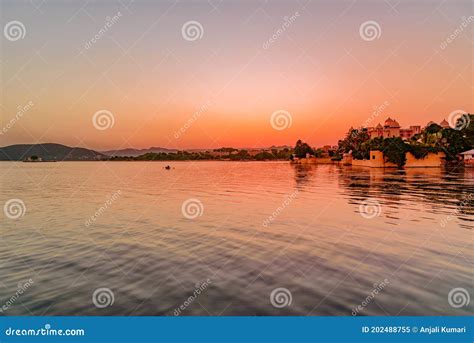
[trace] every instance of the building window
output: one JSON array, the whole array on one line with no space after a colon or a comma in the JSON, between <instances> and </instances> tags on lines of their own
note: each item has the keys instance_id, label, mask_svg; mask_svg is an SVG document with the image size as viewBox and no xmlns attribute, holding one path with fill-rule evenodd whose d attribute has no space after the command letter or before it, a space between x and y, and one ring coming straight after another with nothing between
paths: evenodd
<instances>
[{"instance_id":1,"label":"building window","mask_svg":"<svg viewBox=\"0 0 474 343\"><path fill-rule=\"evenodd\" d=\"M375 155L372 155L372 159L375 159Z\"/></svg>"}]
</instances>

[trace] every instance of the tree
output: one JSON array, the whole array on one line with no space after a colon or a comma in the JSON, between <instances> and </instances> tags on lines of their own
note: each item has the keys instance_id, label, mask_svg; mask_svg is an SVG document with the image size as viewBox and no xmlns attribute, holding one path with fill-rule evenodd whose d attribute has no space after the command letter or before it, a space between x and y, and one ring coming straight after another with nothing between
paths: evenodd
<instances>
[{"instance_id":1,"label":"tree","mask_svg":"<svg viewBox=\"0 0 474 343\"><path fill-rule=\"evenodd\" d=\"M296 157L302 158L306 157L306 155L307 153L313 155L314 155L314 151L313 150L308 144L303 142L300 140L298 140L294 149L294 153Z\"/></svg>"},{"instance_id":2,"label":"tree","mask_svg":"<svg viewBox=\"0 0 474 343\"><path fill-rule=\"evenodd\" d=\"M352 151L353 157L357 159L369 159L369 150L363 144L370 140L370 137L366 129L363 128L359 129L354 129L351 127L346 135L346 137L338 142L338 146L337 155L341 156L345 153Z\"/></svg>"},{"instance_id":3,"label":"tree","mask_svg":"<svg viewBox=\"0 0 474 343\"><path fill-rule=\"evenodd\" d=\"M455 129L448 128L442 130L442 139L439 145L440 149L446 153L446 160L456 160L459 153L469 150L473 146L469 142L468 137L465 137L463 132Z\"/></svg>"},{"instance_id":4,"label":"tree","mask_svg":"<svg viewBox=\"0 0 474 343\"><path fill-rule=\"evenodd\" d=\"M399 137L395 137L393 138L387 138L383 140L382 147L382 151L387 162L390 162L395 164L400 168L404 166L406 162L406 152L408 151L407 144Z\"/></svg>"},{"instance_id":5,"label":"tree","mask_svg":"<svg viewBox=\"0 0 474 343\"><path fill-rule=\"evenodd\" d=\"M323 157L323 156L325 152L323 149L319 148L315 150L314 153L315 157L319 157L317 158Z\"/></svg>"},{"instance_id":6,"label":"tree","mask_svg":"<svg viewBox=\"0 0 474 343\"><path fill-rule=\"evenodd\" d=\"M442 130L442 127L439 125L434 123L425 128L425 132L429 134L432 134L437 133Z\"/></svg>"}]
</instances>

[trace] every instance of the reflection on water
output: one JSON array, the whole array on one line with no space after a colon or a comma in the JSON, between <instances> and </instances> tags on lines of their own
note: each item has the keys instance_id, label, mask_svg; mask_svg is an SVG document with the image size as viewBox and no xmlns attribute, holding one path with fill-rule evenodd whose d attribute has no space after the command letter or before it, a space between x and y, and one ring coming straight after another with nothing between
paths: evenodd
<instances>
[{"instance_id":1,"label":"reflection on water","mask_svg":"<svg viewBox=\"0 0 474 343\"><path fill-rule=\"evenodd\" d=\"M464 315L472 313L472 305L456 308L449 305L448 294L452 288L463 287L473 296L472 261L472 229L474 225L474 170L408 169L401 171L324 165L307 166L268 162L177 162L172 170L165 170L161 162L85 162L28 164L0 163L2 179L1 203L19 197L26 205L26 215L16 220L3 217L0 234L0 306L8 302L8 307L1 315L173 315L181 305L180 315L350 315L358 305L365 304L357 315ZM93 291L105 287L113 292L114 304L100 309L92 301ZM291 304L281 308L272 305L270 295L275 288L286 288L291 296ZM182 205L187 199L198 199L197 215L183 216ZM360 213L361 206L369 201L381 205L370 219ZM19 282L34 281L31 286L12 302ZM365 301L374 288L386 279L387 283L373 299Z\"/></svg>"}]
</instances>

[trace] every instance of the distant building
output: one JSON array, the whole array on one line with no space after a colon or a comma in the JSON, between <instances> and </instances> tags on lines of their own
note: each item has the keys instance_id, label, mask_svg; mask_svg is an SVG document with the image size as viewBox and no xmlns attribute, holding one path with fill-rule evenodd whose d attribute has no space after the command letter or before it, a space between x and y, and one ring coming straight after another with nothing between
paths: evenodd
<instances>
[{"instance_id":1,"label":"distant building","mask_svg":"<svg viewBox=\"0 0 474 343\"><path fill-rule=\"evenodd\" d=\"M466 166L474 166L474 149L470 149L472 150L466 151L460 154L461 155Z\"/></svg>"},{"instance_id":2,"label":"distant building","mask_svg":"<svg viewBox=\"0 0 474 343\"><path fill-rule=\"evenodd\" d=\"M447 129L445 128L450 128L450 124L445 119L439 124L442 128Z\"/></svg>"},{"instance_id":3,"label":"distant building","mask_svg":"<svg viewBox=\"0 0 474 343\"><path fill-rule=\"evenodd\" d=\"M450 124L449 123L446 119L442 119L444 120L442 122L438 124L432 121L428 122L425 127L425 128L430 126L431 125L435 124L440 126L444 129L451 128Z\"/></svg>"},{"instance_id":4,"label":"distant building","mask_svg":"<svg viewBox=\"0 0 474 343\"><path fill-rule=\"evenodd\" d=\"M368 133L371 139L381 137L385 138L400 137L403 139L411 139L414 135L421 134L422 130L421 126L417 125L413 125L406 128L401 128L401 127L397 120L393 119L389 117L385 121L383 127L380 123L375 127L367 127ZM449 123L444 119L439 125L443 128L450 128ZM437 123L431 122L428 123L426 127Z\"/></svg>"},{"instance_id":5,"label":"distant building","mask_svg":"<svg viewBox=\"0 0 474 343\"><path fill-rule=\"evenodd\" d=\"M30 156L25 159L24 158L24 162L41 162L44 160L40 157L36 156Z\"/></svg>"},{"instance_id":6,"label":"distant building","mask_svg":"<svg viewBox=\"0 0 474 343\"><path fill-rule=\"evenodd\" d=\"M379 137L388 138L396 137L400 137L404 139L408 139L417 134L421 133L421 126L411 126L408 128L401 128L400 124L396 120L389 117L385 121L383 127L380 123L375 127L369 127L368 130L371 139Z\"/></svg>"}]
</instances>

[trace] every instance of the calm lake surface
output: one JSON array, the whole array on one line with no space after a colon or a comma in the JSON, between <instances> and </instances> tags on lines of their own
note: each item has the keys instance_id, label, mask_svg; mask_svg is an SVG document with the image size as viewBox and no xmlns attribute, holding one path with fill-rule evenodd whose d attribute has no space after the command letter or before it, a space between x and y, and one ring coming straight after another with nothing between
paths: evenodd
<instances>
[{"instance_id":1,"label":"calm lake surface","mask_svg":"<svg viewBox=\"0 0 474 343\"><path fill-rule=\"evenodd\" d=\"M82 162L34 163L0 162L1 183L0 198L2 207L10 199L22 199L26 209L18 219L9 218L3 210L0 232L0 307L8 302L8 307L1 315L173 315L181 305L180 315L353 315L353 309L360 305L357 315L472 315L473 304L457 308L449 304L448 293L455 288L464 288L474 298L473 282L474 170L414 169L404 171L342 167L333 165L297 166L284 162ZM102 308L93 305L93 294L99 288L109 288L113 293L114 303ZM278 306L283 299L271 299L272 291L284 287L283 307ZM33 283L12 302L19 287L30 279ZM204 289L189 301L199 287ZM163 169L170 163L172 170Z\"/></svg>"}]
</instances>

